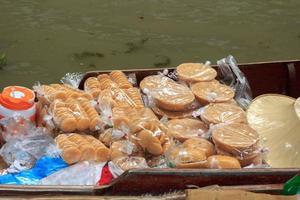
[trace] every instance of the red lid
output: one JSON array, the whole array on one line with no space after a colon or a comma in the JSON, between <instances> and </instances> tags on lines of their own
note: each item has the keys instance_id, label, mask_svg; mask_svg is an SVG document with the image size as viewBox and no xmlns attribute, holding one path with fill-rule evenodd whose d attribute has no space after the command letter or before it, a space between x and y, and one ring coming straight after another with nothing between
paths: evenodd
<instances>
[{"instance_id":1,"label":"red lid","mask_svg":"<svg viewBox=\"0 0 300 200\"><path fill-rule=\"evenodd\" d=\"M33 91L27 88L19 86L10 86L5 88L0 96L0 104L5 107L12 110L24 110L30 108L34 103L34 101L35 95Z\"/></svg>"}]
</instances>

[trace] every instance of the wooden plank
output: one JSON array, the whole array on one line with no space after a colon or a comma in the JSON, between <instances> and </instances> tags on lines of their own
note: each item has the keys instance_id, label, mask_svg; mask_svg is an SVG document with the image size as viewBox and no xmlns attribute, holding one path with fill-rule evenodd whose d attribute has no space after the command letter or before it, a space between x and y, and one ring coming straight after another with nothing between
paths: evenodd
<instances>
[{"instance_id":1,"label":"wooden plank","mask_svg":"<svg viewBox=\"0 0 300 200\"><path fill-rule=\"evenodd\" d=\"M131 170L125 173L113 182L108 188L100 189L95 188L97 194L120 194L135 195L148 193L157 194L173 191L186 189L190 186L204 187L212 185L227 186L255 185L270 184L281 184L285 182L295 175L300 169L273 169L223 169L222 170L218 169L147 169Z\"/></svg>"}]
</instances>

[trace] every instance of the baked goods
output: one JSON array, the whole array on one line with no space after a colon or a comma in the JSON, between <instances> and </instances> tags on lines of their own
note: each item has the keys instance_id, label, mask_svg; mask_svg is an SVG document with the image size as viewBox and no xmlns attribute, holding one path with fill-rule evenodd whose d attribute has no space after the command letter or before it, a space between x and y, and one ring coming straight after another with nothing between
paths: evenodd
<instances>
[{"instance_id":1,"label":"baked goods","mask_svg":"<svg viewBox=\"0 0 300 200\"><path fill-rule=\"evenodd\" d=\"M103 126L103 123L99 115L95 109L86 98L77 98L76 100L71 98L67 98L66 100L57 100L53 101L50 105L50 112L52 113L55 124L64 132L72 132L76 130L81 131L90 130L92 131L101 130Z\"/></svg>"},{"instance_id":2,"label":"baked goods","mask_svg":"<svg viewBox=\"0 0 300 200\"><path fill-rule=\"evenodd\" d=\"M113 81L117 84L119 88L123 89L127 89L133 87L131 83L129 82L127 78L123 72L118 70L115 70L110 73L110 76L112 80Z\"/></svg>"},{"instance_id":3,"label":"baked goods","mask_svg":"<svg viewBox=\"0 0 300 200\"><path fill-rule=\"evenodd\" d=\"M214 169L237 169L241 168L241 166L239 162L236 158L228 156L218 155L215 155L208 157L207 162L207 168Z\"/></svg>"},{"instance_id":4,"label":"baked goods","mask_svg":"<svg viewBox=\"0 0 300 200\"><path fill-rule=\"evenodd\" d=\"M95 99L97 99L101 91L101 87L100 83L96 77L90 77L85 81L84 86L84 91L85 91L91 95Z\"/></svg>"},{"instance_id":5,"label":"baked goods","mask_svg":"<svg viewBox=\"0 0 300 200\"><path fill-rule=\"evenodd\" d=\"M124 156L126 157L121 157L113 160L113 163L124 171L129 171L127 170L136 169L146 168L150 167L148 166L146 161L144 157L130 156L132 157Z\"/></svg>"},{"instance_id":6,"label":"baked goods","mask_svg":"<svg viewBox=\"0 0 300 200\"><path fill-rule=\"evenodd\" d=\"M235 123L233 124L226 124L214 129L212 132L212 136L214 143L224 150L231 152L236 155L240 155L242 153L248 151L250 151L257 148L257 144L259 140L259 137L256 131L249 126L245 124L241 124Z\"/></svg>"},{"instance_id":7,"label":"baked goods","mask_svg":"<svg viewBox=\"0 0 300 200\"><path fill-rule=\"evenodd\" d=\"M236 158L239 162L242 167L248 166L252 164L262 164L262 156L259 150L256 150L252 152L246 152L243 154L239 155L235 155L224 150L220 148L216 145L215 148L218 155L224 155Z\"/></svg>"},{"instance_id":8,"label":"baked goods","mask_svg":"<svg viewBox=\"0 0 300 200\"><path fill-rule=\"evenodd\" d=\"M197 106L193 109L191 109L183 111L171 111L162 109L154 105L154 106L151 107L153 111L157 116L161 117L165 116L169 119L174 119L187 118L191 118L193 115L193 113L198 106Z\"/></svg>"},{"instance_id":9,"label":"baked goods","mask_svg":"<svg viewBox=\"0 0 300 200\"><path fill-rule=\"evenodd\" d=\"M216 128L212 131L212 138L215 144L216 149L219 154L228 155L235 157L239 160L242 166L245 166L251 164L253 160L257 158L260 154L258 149L258 145L259 137L256 131L247 125L243 124L234 123L232 124L228 124L220 126Z\"/></svg>"},{"instance_id":10,"label":"baked goods","mask_svg":"<svg viewBox=\"0 0 300 200\"><path fill-rule=\"evenodd\" d=\"M121 157L136 156L143 157L143 153L139 147L133 143L127 140L120 140L112 143L110 148L111 152L110 156L111 160L114 160Z\"/></svg>"},{"instance_id":11,"label":"baked goods","mask_svg":"<svg viewBox=\"0 0 300 200\"><path fill-rule=\"evenodd\" d=\"M159 75L155 75L153 76L149 76L143 79L141 83L140 84L141 89L149 95L151 95L157 107L167 110L172 111L183 111L189 109L189 108L193 102L194 102L195 98L193 94L188 87L185 86L177 83L171 79L167 77Z\"/></svg>"},{"instance_id":12,"label":"baked goods","mask_svg":"<svg viewBox=\"0 0 300 200\"><path fill-rule=\"evenodd\" d=\"M178 76L179 79L183 81L190 82L194 82L209 81L213 80L217 76L217 72L211 67L207 65L205 65L201 63L183 63L176 68Z\"/></svg>"},{"instance_id":13,"label":"baked goods","mask_svg":"<svg viewBox=\"0 0 300 200\"><path fill-rule=\"evenodd\" d=\"M228 103L211 103L203 108L203 111L201 115L201 119L207 124L232 123L247 123L246 114L243 109L236 105Z\"/></svg>"},{"instance_id":14,"label":"baked goods","mask_svg":"<svg viewBox=\"0 0 300 200\"><path fill-rule=\"evenodd\" d=\"M89 161L94 160L92 161L104 162L108 161L110 158L110 150L103 144L98 140L92 136L76 134L77 133L74 133L70 134L61 134L55 138L55 141L58 147L62 152L62 157L66 163L71 164L81 161Z\"/></svg>"},{"instance_id":15,"label":"baked goods","mask_svg":"<svg viewBox=\"0 0 300 200\"><path fill-rule=\"evenodd\" d=\"M201 104L205 105L209 103L219 103L224 102L231 101L235 95L233 90L230 87L220 83L217 81L211 81L209 82L200 82L196 83L191 86L191 89L197 99Z\"/></svg>"},{"instance_id":16,"label":"baked goods","mask_svg":"<svg viewBox=\"0 0 300 200\"><path fill-rule=\"evenodd\" d=\"M99 82L101 89L101 90L110 89L113 87L117 87L117 84L111 80L110 76L106 74L101 74L97 76L97 78Z\"/></svg>"},{"instance_id":17,"label":"baked goods","mask_svg":"<svg viewBox=\"0 0 300 200\"><path fill-rule=\"evenodd\" d=\"M182 146L178 146L173 148L169 151L168 158L169 162L176 168L205 168L206 166L206 158L207 158L204 152L203 151L199 151L196 149L185 148Z\"/></svg>"},{"instance_id":18,"label":"baked goods","mask_svg":"<svg viewBox=\"0 0 300 200\"><path fill-rule=\"evenodd\" d=\"M36 86L35 89L36 93L37 91L37 96L40 102L44 105L48 105L57 99L64 100L68 98L76 98L80 97L85 98L89 100L92 100L93 98L91 95L82 91L63 84L49 84L51 85L46 85Z\"/></svg>"},{"instance_id":19,"label":"baked goods","mask_svg":"<svg viewBox=\"0 0 300 200\"><path fill-rule=\"evenodd\" d=\"M181 142L183 142L188 139L191 138L204 136L208 130L208 128L202 121L195 119L188 118L185 118L181 119L175 119L168 121L167 125L168 129L168 135Z\"/></svg>"},{"instance_id":20,"label":"baked goods","mask_svg":"<svg viewBox=\"0 0 300 200\"><path fill-rule=\"evenodd\" d=\"M181 145L187 149L191 149L204 152L207 158L208 157L212 155L215 154L215 149L213 144L207 140L203 138L191 138L187 140Z\"/></svg>"}]
</instances>

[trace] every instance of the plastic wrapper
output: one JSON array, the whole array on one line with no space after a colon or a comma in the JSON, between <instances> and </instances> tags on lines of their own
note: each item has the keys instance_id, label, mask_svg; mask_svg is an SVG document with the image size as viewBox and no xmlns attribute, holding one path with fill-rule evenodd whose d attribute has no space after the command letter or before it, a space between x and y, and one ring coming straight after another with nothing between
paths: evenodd
<instances>
[{"instance_id":1,"label":"plastic wrapper","mask_svg":"<svg viewBox=\"0 0 300 200\"><path fill-rule=\"evenodd\" d=\"M275 94L269 94L257 97L249 106L247 112L247 117L249 125L258 132L261 138L260 143L261 146L268 148L270 153L266 155L265 161L272 167L277 168L281 168L300 167L300 162L299 153L300 149L299 145L300 141L299 135L300 125L300 115L299 111L300 107L300 99L295 99L287 96Z\"/></svg>"},{"instance_id":2,"label":"plastic wrapper","mask_svg":"<svg viewBox=\"0 0 300 200\"><path fill-rule=\"evenodd\" d=\"M90 95L83 91L66 84L55 84L45 85L41 85L38 83L33 87L37 94L37 97L39 101L43 105L50 105L53 101L58 99L62 100L66 100L68 98L84 98L90 100L94 98Z\"/></svg>"},{"instance_id":3,"label":"plastic wrapper","mask_svg":"<svg viewBox=\"0 0 300 200\"><path fill-rule=\"evenodd\" d=\"M110 128L108 129L107 129L102 133L99 135L99 140L108 147L110 147L113 142L121 140L126 139L125 136L124 132L121 132L123 131L116 129Z\"/></svg>"},{"instance_id":4,"label":"plastic wrapper","mask_svg":"<svg viewBox=\"0 0 300 200\"><path fill-rule=\"evenodd\" d=\"M219 70L219 77L221 81L222 82L227 85L234 89L235 93L235 99L242 108L246 109L250 103L252 99L252 94L250 86L247 79L243 73L242 73L238 67L237 63L233 56L230 55L226 58L221 59L217 62Z\"/></svg>"},{"instance_id":5,"label":"plastic wrapper","mask_svg":"<svg viewBox=\"0 0 300 200\"><path fill-rule=\"evenodd\" d=\"M142 157L133 156L129 157L122 157L115 159L112 161L111 162L116 166L112 169L119 168L117 174L119 175L124 172L133 169L138 169L149 168L148 163L147 165L146 159Z\"/></svg>"},{"instance_id":6,"label":"plastic wrapper","mask_svg":"<svg viewBox=\"0 0 300 200\"><path fill-rule=\"evenodd\" d=\"M99 163L84 161L63 169L52 174L42 179L37 183L40 185L96 185L101 177L102 169L105 164L106 163Z\"/></svg>"},{"instance_id":7,"label":"plastic wrapper","mask_svg":"<svg viewBox=\"0 0 300 200\"><path fill-rule=\"evenodd\" d=\"M193 138L202 137L206 134L208 130L208 126L198 119L184 118L182 119L177 119L169 120L167 123L168 131L168 135L178 141L183 142L187 140L188 139Z\"/></svg>"},{"instance_id":8,"label":"plastic wrapper","mask_svg":"<svg viewBox=\"0 0 300 200\"><path fill-rule=\"evenodd\" d=\"M125 157L132 157L130 156L137 157L142 157L144 156L144 152L142 151L141 147L134 143L128 140L120 140L112 143L110 147L111 153L111 159L113 162L116 158L117 159Z\"/></svg>"},{"instance_id":9,"label":"plastic wrapper","mask_svg":"<svg viewBox=\"0 0 300 200\"><path fill-rule=\"evenodd\" d=\"M149 101L153 100L153 103L158 107L164 110L173 111L182 111L189 110L193 109L192 105L195 100L195 97L188 87L177 83L171 79L165 76L159 75L153 75L145 78L141 81L140 86L143 92L147 95L150 100Z\"/></svg>"},{"instance_id":10,"label":"plastic wrapper","mask_svg":"<svg viewBox=\"0 0 300 200\"><path fill-rule=\"evenodd\" d=\"M136 114L131 116L130 129L130 134L129 139L138 144L145 152L155 156L161 155L168 149L170 142L169 138L167 134L167 127L160 122L156 117L150 109L140 110L140 113L136 113Z\"/></svg>"},{"instance_id":11,"label":"plastic wrapper","mask_svg":"<svg viewBox=\"0 0 300 200\"><path fill-rule=\"evenodd\" d=\"M52 156L59 156L59 152L60 153L56 147L53 139L48 132L45 132L46 130L42 128L36 128L31 122L26 120L22 118L5 118L0 121L4 129L2 133L7 142L1 147L0 153L5 162L10 165L18 165L24 169L29 168L34 164L36 160L45 155Z\"/></svg>"},{"instance_id":12,"label":"plastic wrapper","mask_svg":"<svg viewBox=\"0 0 300 200\"><path fill-rule=\"evenodd\" d=\"M8 174L0 176L0 184L16 184L33 185L37 184L41 179L48 176L53 173L62 169L68 166L60 157L49 157L45 156L45 157L40 158L31 169L22 171L17 173Z\"/></svg>"},{"instance_id":13,"label":"plastic wrapper","mask_svg":"<svg viewBox=\"0 0 300 200\"><path fill-rule=\"evenodd\" d=\"M257 132L248 125L236 123L230 124L223 124L219 125L212 130L212 137L217 153L223 155L227 155L232 156L238 159L243 167L257 162L257 159L261 159L261 152L258 145L259 140L259 136Z\"/></svg>"},{"instance_id":14,"label":"plastic wrapper","mask_svg":"<svg viewBox=\"0 0 300 200\"><path fill-rule=\"evenodd\" d=\"M165 155L168 162L169 167L182 168L206 168L207 166L207 158L215 153L214 145L212 143L205 139L201 138L191 138L193 139L189 139L182 143L174 143L168 150Z\"/></svg>"},{"instance_id":15,"label":"plastic wrapper","mask_svg":"<svg viewBox=\"0 0 300 200\"><path fill-rule=\"evenodd\" d=\"M148 166L152 168L168 168L168 164L166 159L164 155L159 155L161 156L151 156L148 158L146 158Z\"/></svg>"},{"instance_id":16,"label":"plastic wrapper","mask_svg":"<svg viewBox=\"0 0 300 200\"><path fill-rule=\"evenodd\" d=\"M207 158L207 168L214 169L240 169L241 167L241 166L239 162L236 158L230 156L220 155L213 155Z\"/></svg>"},{"instance_id":17,"label":"plastic wrapper","mask_svg":"<svg viewBox=\"0 0 300 200\"><path fill-rule=\"evenodd\" d=\"M110 149L109 149L102 143L97 139L92 136L88 135L82 135L74 133L70 134L61 134L55 138L55 141L58 147L61 151L61 155L65 162L69 164L71 164L76 163L80 161L90 161L105 162L109 160L110 158Z\"/></svg>"},{"instance_id":18,"label":"plastic wrapper","mask_svg":"<svg viewBox=\"0 0 300 200\"><path fill-rule=\"evenodd\" d=\"M101 112L103 121L110 126L115 126L112 120L113 116L113 110L116 106L116 108L140 108L145 107L142 99L141 94L138 88L133 87L133 85L127 78L123 72L119 71L113 71L109 74L100 74L97 78L101 86L101 92L98 98L99 109ZM134 79L131 75L129 78ZM118 129L120 128L115 128Z\"/></svg>"},{"instance_id":19,"label":"plastic wrapper","mask_svg":"<svg viewBox=\"0 0 300 200\"><path fill-rule=\"evenodd\" d=\"M72 86L74 88L78 88L81 81L84 76L84 73L76 72L74 73L69 73L65 74L65 76L61 78L61 82L64 84L66 84Z\"/></svg>"},{"instance_id":20,"label":"plastic wrapper","mask_svg":"<svg viewBox=\"0 0 300 200\"><path fill-rule=\"evenodd\" d=\"M210 62L206 62L205 64L199 63L184 63L180 65L176 68L177 74L180 80L190 83L195 82L211 81L214 80L217 75L217 74L216 70L211 67L210 66Z\"/></svg>"},{"instance_id":21,"label":"plastic wrapper","mask_svg":"<svg viewBox=\"0 0 300 200\"><path fill-rule=\"evenodd\" d=\"M217 103L228 102L232 101L233 98L235 94L233 89L226 85L220 83L216 80L212 80L214 81L202 82L198 82L191 85L191 89L194 94L196 98L202 105L206 105L210 103Z\"/></svg>"},{"instance_id":22,"label":"plastic wrapper","mask_svg":"<svg viewBox=\"0 0 300 200\"><path fill-rule=\"evenodd\" d=\"M56 100L50 104L49 112L53 116L53 120L55 124L58 128L64 132L84 131L88 130L93 131L100 131L104 129L104 124L99 115L95 109L92 105L90 101L84 98L78 98L74 99L72 98L68 98L65 100Z\"/></svg>"},{"instance_id":23,"label":"plastic wrapper","mask_svg":"<svg viewBox=\"0 0 300 200\"><path fill-rule=\"evenodd\" d=\"M244 110L234 103L213 103L215 104L210 104L202 108L202 109L199 114L200 114L201 118L205 123L209 125L210 124L231 123L247 123L246 113Z\"/></svg>"},{"instance_id":24,"label":"plastic wrapper","mask_svg":"<svg viewBox=\"0 0 300 200\"><path fill-rule=\"evenodd\" d=\"M95 104L91 95L85 92L75 88L69 85L63 84L52 84L48 85L38 85L34 86L39 102L39 117L38 124L46 127L50 129L50 130L57 129L57 131L69 132L78 131L102 131L104 127L104 124L102 120L95 107Z\"/></svg>"}]
</instances>

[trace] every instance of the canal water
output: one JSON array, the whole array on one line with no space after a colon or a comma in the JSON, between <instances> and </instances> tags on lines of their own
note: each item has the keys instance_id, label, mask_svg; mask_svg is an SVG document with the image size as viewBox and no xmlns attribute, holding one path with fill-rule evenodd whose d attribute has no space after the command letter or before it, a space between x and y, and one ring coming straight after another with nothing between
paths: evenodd
<instances>
[{"instance_id":1,"label":"canal water","mask_svg":"<svg viewBox=\"0 0 300 200\"><path fill-rule=\"evenodd\" d=\"M81 72L95 70L160 67L175 66L184 62L204 62L209 59L213 64L219 59L231 54L240 62L248 62L293 59L300 59L300 0L251 0L246 1L236 0L216 0L212 1L196 0L46 0L0 0L0 88L9 85L20 85L31 86L37 81L44 83L57 82L66 72Z\"/></svg>"}]
</instances>

